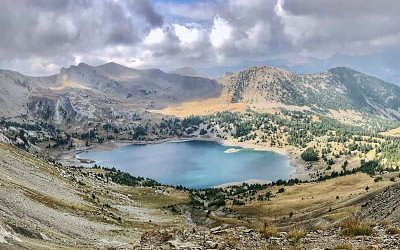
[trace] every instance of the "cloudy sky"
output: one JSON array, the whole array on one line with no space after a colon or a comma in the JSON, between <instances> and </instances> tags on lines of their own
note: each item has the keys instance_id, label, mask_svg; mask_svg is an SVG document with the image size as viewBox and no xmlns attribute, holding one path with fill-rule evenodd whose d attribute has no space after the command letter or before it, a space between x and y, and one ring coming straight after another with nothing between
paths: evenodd
<instances>
[{"instance_id":1,"label":"cloudy sky","mask_svg":"<svg viewBox=\"0 0 400 250\"><path fill-rule=\"evenodd\" d=\"M0 68L14 69L27 74L38 75L56 73L62 67L83 62L95 65L111 61L138 68L155 67L168 70L179 67L188 66L213 76L229 71L235 71L251 65L269 64L300 72L322 71L334 66L347 66L400 84L400 2L396 0L227 0L92 0L2 0L0 11Z\"/></svg>"}]
</instances>

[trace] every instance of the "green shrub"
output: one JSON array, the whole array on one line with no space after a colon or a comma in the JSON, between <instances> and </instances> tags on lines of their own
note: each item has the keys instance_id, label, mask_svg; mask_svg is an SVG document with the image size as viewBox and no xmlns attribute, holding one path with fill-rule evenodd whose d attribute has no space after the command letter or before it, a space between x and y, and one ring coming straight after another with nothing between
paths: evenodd
<instances>
[{"instance_id":1,"label":"green shrub","mask_svg":"<svg viewBox=\"0 0 400 250\"><path fill-rule=\"evenodd\" d=\"M315 149L310 147L308 148L304 151L303 152L301 155L302 159L307 162L316 161L319 159L318 154L315 150Z\"/></svg>"}]
</instances>

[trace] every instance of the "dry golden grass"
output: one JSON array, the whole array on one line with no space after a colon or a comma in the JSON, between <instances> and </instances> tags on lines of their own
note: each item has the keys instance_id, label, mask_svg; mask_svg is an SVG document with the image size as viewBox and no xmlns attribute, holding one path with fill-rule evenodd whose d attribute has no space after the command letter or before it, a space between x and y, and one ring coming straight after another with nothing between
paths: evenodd
<instances>
[{"instance_id":1,"label":"dry golden grass","mask_svg":"<svg viewBox=\"0 0 400 250\"><path fill-rule=\"evenodd\" d=\"M298 227L294 227L288 231L287 238L293 241L294 242L298 242L306 236L306 231L302 228Z\"/></svg>"},{"instance_id":2,"label":"dry golden grass","mask_svg":"<svg viewBox=\"0 0 400 250\"><path fill-rule=\"evenodd\" d=\"M260 231L267 239L272 237L276 237L278 234L278 230L276 226L272 225L268 225L265 223L263 228Z\"/></svg>"},{"instance_id":3,"label":"dry golden grass","mask_svg":"<svg viewBox=\"0 0 400 250\"><path fill-rule=\"evenodd\" d=\"M128 195L132 199L140 203L143 207L152 208L162 208L170 205L183 204L188 203L189 199L188 194L182 191L175 190L171 188L167 188L166 191L168 195L163 194L155 193L155 189L151 188L144 187L142 188L138 187L134 188L121 186L122 187L118 187L116 191Z\"/></svg>"},{"instance_id":4,"label":"dry golden grass","mask_svg":"<svg viewBox=\"0 0 400 250\"><path fill-rule=\"evenodd\" d=\"M24 191L24 195L25 195L31 199L52 208L57 209L71 210L75 212L88 212L93 211L93 208L87 206L68 203L58 199L45 194L40 193L26 187L19 187Z\"/></svg>"},{"instance_id":5,"label":"dry golden grass","mask_svg":"<svg viewBox=\"0 0 400 250\"><path fill-rule=\"evenodd\" d=\"M357 174L335 178L323 182L313 183L309 183L285 187L285 192L280 194L268 201L257 201L244 206L235 208L239 213L263 219L268 222L277 219L287 218L292 211L296 211L295 216L308 215L312 217L318 216L327 213L330 208L336 213L342 213L338 215L341 218L345 217L354 211L347 209L351 200L389 185L390 181L375 182L368 174L358 173ZM275 187L271 189L272 193L276 193L280 187ZM367 185L370 188L368 192L364 189ZM339 195L339 201L335 198ZM339 208L344 208L341 210L336 210Z\"/></svg>"},{"instance_id":6,"label":"dry golden grass","mask_svg":"<svg viewBox=\"0 0 400 250\"><path fill-rule=\"evenodd\" d=\"M223 111L242 112L246 111L248 107L245 103L231 103L227 97L221 96L222 97L212 98L202 100L185 102L177 105L167 107L161 110L153 110L153 112L162 114L166 115L170 115L178 117L186 117L192 115L208 115L214 113Z\"/></svg>"},{"instance_id":7,"label":"dry golden grass","mask_svg":"<svg viewBox=\"0 0 400 250\"><path fill-rule=\"evenodd\" d=\"M367 236L372 234L373 233L373 229L371 224L367 222L359 220L360 219L354 218L349 218L342 221L339 226L341 227L341 234L344 236Z\"/></svg>"},{"instance_id":8,"label":"dry golden grass","mask_svg":"<svg viewBox=\"0 0 400 250\"><path fill-rule=\"evenodd\" d=\"M254 110L258 112L273 113L280 113L281 110L300 111L304 111L309 110L311 109L307 106L303 106L289 105L278 102L274 102L268 101L263 98L260 99L262 100L253 100L251 104L248 106L253 110Z\"/></svg>"},{"instance_id":9,"label":"dry golden grass","mask_svg":"<svg viewBox=\"0 0 400 250\"><path fill-rule=\"evenodd\" d=\"M399 235L400 233L400 228L393 226L391 226L387 228L386 231L388 234L395 235Z\"/></svg>"},{"instance_id":10,"label":"dry golden grass","mask_svg":"<svg viewBox=\"0 0 400 250\"><path fill-rule=\"evenodd\" d=\"M72 81L67 78L64 77L63 81L58 85L54 87L50 87L50 89L58 91L63 90L68 88L83 89L91 89L88 87L83 85L76 82Z\"/></svg>"},{"instance_id":11,"label":"dry golden grass","mask_svg":"<svg viewBox=\"0 0 400 250\"><path fill-rule=\"evenodd\" d=\"M346 218L358 210L356 206L350 206L342 209L339 210L341 211L333 212L329 213L321 217L323 218L330 222L334 223L335 222L340 221Z\"/></svg>"},{"instance_id":12,"label":"dry golden grass","mask_svg":"<svg viewBox=\"0 0 400 250\"><path fill-rule=\"evenodd\" d=\"M400 137L400 127L398 128L393 129L383 132L379 133L384 136Z\"/></svg>"},{"instance_id":13,"label":"dry golden grass","mask_svg":"<svg viewBox=\"0 0 400 250\"><path fill-rule=\"evenodd\" d=\"M178 117L186 117L192 115L207 115L223 111L240 112L244 112L249 108L256 111L260 112L264 112L271 113L280 112L282 109L303 111L309 109L309 107L303 106L286 105L278 102L268 102L264 99L256 101L254 99L252 103L231 103L231 95L224 90L220 97L185 102L180 104L167 107L161 110L153 110L152 112L156 113L160 113L166 115L170 115Z\"/></svg>"}]
</instances>

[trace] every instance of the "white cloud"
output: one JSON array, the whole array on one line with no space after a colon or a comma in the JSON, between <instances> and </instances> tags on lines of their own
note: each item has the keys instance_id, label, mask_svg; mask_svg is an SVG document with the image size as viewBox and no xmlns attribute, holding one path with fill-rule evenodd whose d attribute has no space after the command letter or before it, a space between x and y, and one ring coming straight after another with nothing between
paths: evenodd
<instances>
[{"instance_id":1,"label":"white cloud","mask_svg":"<svg viewBox=\"0 0 400 250\"><path fill-rule=\"evenodd\" d=\"M155 28L154 30L153 28L145 38L143 43L146 45L151 45L160 44L164 41L166 36L162 28Z\"/></svg>"},{"instance_id":2,"label":"white cloud","mask_svg":"<svg viewBox=\"0 0 400 250\"><path fill-rule=\"evenodd\" d=\"M217 15L214 19L213 24L210 35L210 41L212 45L216 48L221 48L225 45L230 42L232 42L233 28L229 23L228 21L218 16Z\"/></svg>"},{"instance_id":3,"label":"white cloud","mask_svg":"<svg viewBox=\"0 0 400 250\"><path fill-rule=\"evenodd\" d=\"M194 43L202 39L202 32L199 28L193 27L187 27L183 25L177 24L173 24L174 29L175 33L181 42L186 45Z\"/></svg>"}]
</instances>

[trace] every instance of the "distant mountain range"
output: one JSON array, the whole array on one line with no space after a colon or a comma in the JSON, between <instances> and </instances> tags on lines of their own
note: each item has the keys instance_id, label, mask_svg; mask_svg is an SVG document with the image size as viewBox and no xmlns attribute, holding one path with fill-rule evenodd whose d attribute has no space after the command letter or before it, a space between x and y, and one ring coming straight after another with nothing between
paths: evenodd
<instances>
[{"instance_id":1,"label":"distant mountain range","mask_svg":"<svg viewBox=\"0 0 400 250\"><path fill-rule=\"evenodd\" d=\"M157 69L137 70L111 62L97 67L82 63L77 66L62 68L59 74L43 77L36 77L26 76L16 72L5 70L0 70L0 103L1 107L0 116L7 117L18 117L43 120L51 123L64 125L89 119L101 121L107 119L130 119L137 113L142 113L187 101L200 100L217 97L226 92L230 102L240 102L255 107L272 103L279 103L287 105L302 106L321 112L329 112L329 110L349 110L376 115L392 119L400 119L400 87L348 68L334 68L322 73L308 74L299 74L268 66L251 67L239 72L230 74L216 80L203 77L190 68L182 68L169 73Z\"/></svg>"}]
</instances>

